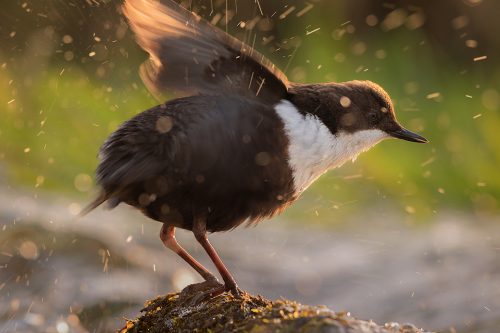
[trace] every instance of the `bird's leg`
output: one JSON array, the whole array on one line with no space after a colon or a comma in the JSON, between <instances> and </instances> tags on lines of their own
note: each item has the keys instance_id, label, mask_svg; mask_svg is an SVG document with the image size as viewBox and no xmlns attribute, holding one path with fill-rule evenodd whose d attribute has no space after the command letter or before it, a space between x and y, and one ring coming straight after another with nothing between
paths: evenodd
<instances>
[{"instance_id":1,"label":"bird's leg","mask_svg":"<svg viewBox=\"0 0 500 333\"><path fill-rule=\"evenodd\" d=\"M164 224L163 225L160 232L160 238L165 246L179 255L183 259L201 275L206 281L210 281L217 282L217 278L211 273L201 264L195 259L183 248L179 245L175 237L175 227Z\"/></svg>"},{"instance_id":2,"label":"bird's leg","mask_svg":"<svg viewBox=\"0 0 500 333\"><path fill-rule=\"evenodd\" d=\"M221 288L217 288L211 292L210 296L212 297L217 295L225 291L229 291L235 296L241 297L241 292L238 287L232 275L226 267L213 247L210 243L207 237L206 228L206 216L194 216L193 232L195 237L205 250L221 275L224 281L225 285Z\"/></svg>"}]
</instances>

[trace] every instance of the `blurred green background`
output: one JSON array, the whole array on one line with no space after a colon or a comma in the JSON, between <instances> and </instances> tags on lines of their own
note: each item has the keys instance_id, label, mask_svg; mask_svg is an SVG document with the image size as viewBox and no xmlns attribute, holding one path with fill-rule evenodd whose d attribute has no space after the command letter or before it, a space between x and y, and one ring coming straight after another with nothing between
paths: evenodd
<instances>
[{"instance_id":1,"label":"blurred green background","mask_svg":"<svg viewBox=\"0 0 500 333\"><path fill-rule=\"evenodd\" d=\"M351 163L321 178L287 214L290 220L333 223L362 209L395 210L407 216L406 222L425 221L439 211L460 210L482 215L498 215L500 188L499 166L500 158L500 66L498 59L500 48L498 41L500 2L491 0L405 1L390 2L368 1L255 1L251 0L211 1L192 1L191 8L219 26L251 44L268 56L294 81L305 82L344 81L356 79L369 79L382 85L392 95L400 122L430 139L430 145L418 145L392 140L381 144ZM139 64L148 56L138 48L119 10L120 1L78 0L46 0L42 1L10 1L3 3L0 17L0 178L5 186L49 191L88 201L93 190L93 172L97 164L97 151L104 140L123 120L158 103L146 90L137 74Z\"/></svg>"}]
</instances>

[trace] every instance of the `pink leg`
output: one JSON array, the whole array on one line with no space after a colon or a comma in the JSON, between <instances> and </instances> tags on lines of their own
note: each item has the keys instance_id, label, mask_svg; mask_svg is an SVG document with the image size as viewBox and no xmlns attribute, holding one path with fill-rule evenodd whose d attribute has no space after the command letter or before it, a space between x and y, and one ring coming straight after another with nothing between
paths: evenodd
<instances>
[{"instance_id":1,"label":"pink leg","mask_svg":"<svg viewBox=\"0 0 500 333\"><path fill-rule=\"evenodd\" d=\"M225 291L223 290L230 291L236 296L240 296L240 291L232 275L226 267L222 261L214 248L210 243L207 237L206 230L206 217L195 217L194 221L193 232L195 236L198 241L203 247L207 253L221 275L224 281L225 285L222 290L215 290L212 292L212 296L215 296L216 294Z\"/></svg>"},{"instance_id":2,"label":"pink leg","mask_svg":"<svg viewBox=\"0 0 500 333\"><path fill-rule=\"evenodd\" d=\"M217 281L217 278L195 259L183 248L177 243L175 236L175 227L164 224L163 225L160 232L160 238L165 246L170 249L176 253L182 258L192 267L207 281Z\"/></svg>"}]
</instances>

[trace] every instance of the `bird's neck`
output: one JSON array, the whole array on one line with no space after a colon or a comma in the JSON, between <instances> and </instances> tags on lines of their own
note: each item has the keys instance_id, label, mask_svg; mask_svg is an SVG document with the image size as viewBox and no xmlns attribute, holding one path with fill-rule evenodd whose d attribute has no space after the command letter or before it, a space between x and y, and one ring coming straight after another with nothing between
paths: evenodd
<instances>
[{"instance_id":1,"label":"bird's neck","mask_svg":"<svg viewBox=\"0 0 500 333\"><path fill-rule=\"evenodd\" d=\"M274 107L276 111L282 120L289 139L288 153L289 157L289 164L293 172L295 191L299 193L306 189L311 183L328 170L340 166L349 160L353 160L362 152L367 150L381 140L385 136L383 132L378 130L368 130L349 133L342 131L332 132L317 115L300 111L294 104L287 100L283 100Z\"/></svg>"}]
</instances>

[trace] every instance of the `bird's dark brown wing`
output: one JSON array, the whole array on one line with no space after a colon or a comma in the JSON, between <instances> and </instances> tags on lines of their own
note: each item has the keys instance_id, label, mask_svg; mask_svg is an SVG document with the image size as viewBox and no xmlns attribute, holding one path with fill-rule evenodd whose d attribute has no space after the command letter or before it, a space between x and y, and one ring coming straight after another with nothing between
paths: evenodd
<instances>
[{"instance_id":1,"label":"bird's dark brown wing","mask_svg":"<svg viewBox=\"0 0 500 333\"><path fill-rule=\"evenodd\" d=\"M124 12L140 46L150 54L150 59L141 66L140 74L148 89L157 97L170 90L186 95L198 93L217 94L231 93L252 97L271 103L278 101L286 96L288 83L286 76L262 55L247 45L224 32L171 0L156 1L152 0L127 0L122 8Z\"/></svg>"}]
</instances>

